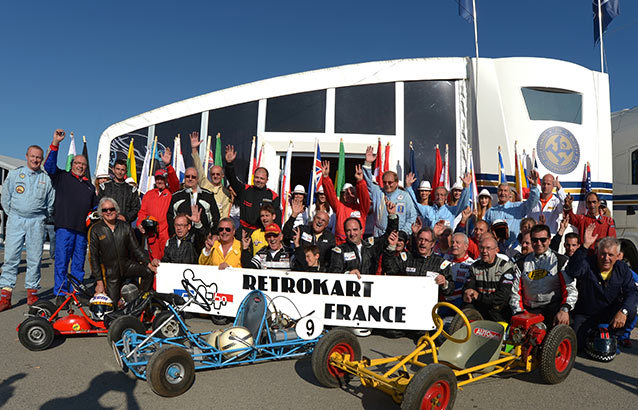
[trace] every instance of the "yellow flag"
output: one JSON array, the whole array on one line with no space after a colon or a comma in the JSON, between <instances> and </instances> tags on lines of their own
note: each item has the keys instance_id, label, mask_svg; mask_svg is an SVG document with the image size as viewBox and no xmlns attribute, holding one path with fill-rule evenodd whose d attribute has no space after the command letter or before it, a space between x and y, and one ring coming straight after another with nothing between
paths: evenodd
<instances>
[{"instance_id":1,"label":"yellow flag","mask_svg":"<svg viewBox=\"0 0 638 410\"><path fill-rule=\"evenodd\" d=\"M133 145L133 138L131 138L127 156L127 176L132 178L135 182L137 185L137 174L135 158L134 150Z\"/></svg>"}]
</instances>

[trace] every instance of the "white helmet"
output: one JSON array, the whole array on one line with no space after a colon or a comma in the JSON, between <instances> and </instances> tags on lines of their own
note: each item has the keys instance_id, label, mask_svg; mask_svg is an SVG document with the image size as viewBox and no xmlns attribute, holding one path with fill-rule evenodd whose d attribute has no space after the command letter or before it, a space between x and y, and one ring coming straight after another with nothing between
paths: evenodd
<instances>
[{"instance_id":1,"label":"white helmet","mask_svg":"<svg viewBox=\"0 0 638 410\"><path fill-rule=\"evenodd\" d=\"M233 327L224 331L219 337L217 341L219 350L224 351L248 347L253 346L254 342L252 334L246 327ZM222 356L227 359L235 357L249 352L235 351L236 352L227 353Z\"/></svg>"},{"instance_id":2,"label":"white helmet","mask_svg":"<svg viewBox=\"0 0 638 410\"><path fill-rule=\"evenodd\" d=\"M224 331L224 329L218 329L206 337L206 342L211 346L217 349L219 348L218 343L219 338L220 336Z\"/></svg>"},{"instance_id":3,"label":"white helmet","mask_svg":"<svg viewBox=\"0 0 638 410\"><path fill-rule=\"evenodd\" d=\"M114 311L112 300L105 294L96 294L91 298L89 303L90 307L89 308L94 320L101 321L104 319L104 314Z\"/></svg>"}]
</instances>

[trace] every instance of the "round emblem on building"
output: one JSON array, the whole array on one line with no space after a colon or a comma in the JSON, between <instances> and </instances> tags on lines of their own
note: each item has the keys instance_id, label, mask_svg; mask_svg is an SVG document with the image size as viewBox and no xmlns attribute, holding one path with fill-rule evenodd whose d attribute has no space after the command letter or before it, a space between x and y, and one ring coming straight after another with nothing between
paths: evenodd
<instances>
[{"instance_id":1,"label":"round emblem on building","mask_svg":"<svg viewBox=\"0 0 638 410\"><path fill-rule=\"evenodd\" d=\"M572 133L568 130L562 127L552 127L545 130L538 138L536 150L540 161L550 172L558 174L568 174L576 168L580 159L580 151L578 142Z\"/></svg>"},{"instance_id":2,"label":"round emblem on building","mask_svg":"<svg viewBox=\"0 0 638 410\"><path fill-rule=\"evenodd\" d=\"M23 185L17 185L16 187L16 191L19 195L20 194L24 193L25 189Z\"/></svg>"}]
</instances>

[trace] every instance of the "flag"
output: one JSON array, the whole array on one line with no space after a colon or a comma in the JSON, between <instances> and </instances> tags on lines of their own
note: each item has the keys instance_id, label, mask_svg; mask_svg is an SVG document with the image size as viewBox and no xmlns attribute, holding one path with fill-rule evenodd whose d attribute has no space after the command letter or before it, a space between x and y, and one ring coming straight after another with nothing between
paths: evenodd
<instances>
[{"instance_id":1,"label":"flag","mask_svg":"<svg viewBox=\"0 0 638 410\"><path fill-rule=\"evenodd\" d=\"M468 172L471 174L472 180L469 188L470 190L470 207L473 209L477 209L478 193L478 189L473 162L473 155L471 147L468 148L469 164L469 168Z\"/></svg>"},{"instance_id":2,"label":"flag","mask_svg":"<svg viewBox=\"0 0 638 410\"><path fill-rule=\"evenodd\" d=\"M532 151L532 159L531 161L533 165L532 168L534 170L539 174L537 178L537 185L540 186L541 182L540 178L540 174L536 157L536 154L535 147Z\"/></svg>"},{"instance_id":3,"label":"flag","mask_svg":"<svg viewBox=\"0 0 638 410\"><path fill-rule=\"evenodd\" d=\"M420 181L419 180L418 171L415 164L415 157L413 145L412 141L410 141L410 170L415 176L415 181L412 185L413 190L417 190L419 186Z\"/></svg>"},{"instance_id":4,"label":"flag","mask_svg":"<svg viewBox=\"0 0 638 410\"><path fill-rule=\"evenodd\" d=\"M173 157L172 161L172 165L175 171L180 182L183 182L185 171L185 164L181 147L181 137L179 133L177 137L174 141Z\"/></svg>"},{"instance_id":5,"label":"flag","mask_svg":"<svg viewBox=\"0 0 638 410\"><path fill-rule=\"evenodd\" d=\"M151 189L152 189L152 185L150 185L149 176L150 172L151 158L153 146L153 142L149 139L147 144L145 156L144 157L143 166L140 177L140 181L138 185L138 188L141 194L144 194Z\"/></svg>"},{"instance_id":6,"label":"flag","mask_svg":"<svg viewBox=\"0 0 638 410\"><path fill-rule=\"evenodd\" d=\"M252 185L253 181L252 176L254 172L253 168L255 164L256 146L256 138L257 137L253 136L251 146L249 159L249 163L247 179L246 180L249 185Z\"/></svg>"},{"instance_id":7,"label":"flag","mask_svg":"<svg viewBox=\"0 0 638 410\"><path fill-rule=\"evenodd\" d=\"M440 183L442 175L443 167L440 151L438 144L436 145L435 154L435 172L434 177L432 183L432 190L434 191L437 187L441 186L441 183Z\"/></svg>"},{"instance_id":8,"label":"flag","mask_svg":"<svg viewBox=\"0 0 638 410\"><path fill-rule=\"evenodd\" d=\"M137 185L138 178L137 180L137 173L135 157L133 142L135 139L131 138L128 150L127 157L127 177L131 177Z\"/></svg>"},{"instance_id":9,"label":"flag","mask_svg":"<svg viewBox=\"0 0 638 410\"><path fill-rule=\"evenodd\" d=\"M533 166L532 165L530 156L526 154L525 150L523 150L519 161L521 165L522 169L522 185L521 183L522 189L523 194L522 199L527 199L529 196L529 191L530 191L528 179Z\"/></svg>"},{"instance_id":10,"label":"flag","mask_svg":"<svg viewBox=\"0 0 638 410\"><path fill-rule=\"evenodd\" d=\"M446 144L445 149L445 154L444 171L442 176L443 178L443 184L442 184L449 192L450 188L449 165L449 148L448 144Z\"/></svg>"},{"instance_id":11,"label":"flag","mask_svg":"<svg viewBox=\"0 0 638 410\"><path fill-rule=\"evenodd\" d=\"M504 165L501 151L501 147L499 145L498 150L499 170L499 185L502 183L507 183L507 179L506 174L504 169Z\"/></svg>"},{"instance_id":12,"label":"flag","mask_svg":"<svg viewBox=\"0 0 638 410\"><path fill-rule=\"evenodd\" d=\"M469 23L473 23L473 7L472 0L458 0L458 11L459 15Z\"/></svg>"},{"instance_id":13,"label":"flag","mask_svg":"<svg viewBox=\"0 0 638 410\"><path fill-rule=\"evenodd\" d=\"M254 182L254 174L256 170L262 166L261 164L262 156L264 148L264 143L262 143L257 157L257 161L253 163L253 165L250 177L250 184L251 186Z\"/></svg>"},{"instance_id":14,"label":"flag","mask_svg":"<svg viewBox=\"0 0 638 410\"><path fill-rule=\"evenodd\" d=\"M65 169L67 172L71 170L71 166L73 159L76 154L74 135L72 131L70 134L70 144L67 156L66 165Z\"/></svg>"},{"instance_id":15,"label":"flag","mask_svg":"<svg viewBox=\"0 0 638 410\"><path fill-rule=\"evenodd\" d=\"M280 195L282 215L282 219L280 222L280 226L283 226L286 216L286 212L288 204L288 197L290 193L291 162L293 144L290 140L286 155Z\"/></svg>"},{"instance_id":16,"label":"flag","mask_svg":"<svg viewBox=\"0 0 638 410\"><path fill-rule=\"evenodd\" d=\"M609 25L613 19L619 15L619 0L593 0L592 3L593 14L594 40L594 44L598 43L600 39L599 17L598 12L599 1L600 1L600 5L602 17L602 32L604 33Z\"/></svg>"},{"instance_id":17,"label":"flag","mask_svg":"<svg viewBox=\"0 0 638 410\"><path fill-rule=\"evenodd\" d=\"M384 173L388 171L389 170L390 154L390 145L391 144L387 143L385 148L384 159L383 169Z\"/></svg>"},{"instance_id":18,"label":"flag","mask_svg":"<svg viewBox=\"0 0 638 410\"><path fill-rule=\"evenodd\" d=\"M84 135L83 138L83 149L82 154L85 158L87 162L87 165L85 175L90 179L91 179L91 175L90 168L88 152L86 141L86 137Z\"/></svg>"},{"instance_id":19,"label":"flag","mask_svg":"<svg viewBox=\"0 0 638 410\"><path fill-rule=\"evenodd\" d=\"M341 192L343 185L345 185L345 152L343 140L341 138L340 143L339 154L335 188L337 196L339 196Z\"/></svg>"},{"instance_id":20,"label":"flag","mask_svg":"<svg viewBox=\"0 0 638 410\"><path fill-rule=\"evenodd\" d=\"M581 199L578 205L578 214L582 214L586 213L586 203L585 198L586 194L592 191L590 163L586 162L584 169L583 178L581 186Z\"/></svg>"},{"instance_id":21,"label":"flag","mask_svg":"<svg viewBox=\"0 0 638 410\"><path fill-rule=\"evenodd\" d=\"M374 172L375 178L379 186L383 186L382 180L383 168L382 146L380 138L378 140L378 146Z\"/></svg>"},{"instance_id":22,"label":"flag","mask_svg":"<svg viewBox=\"0 0 638 410\"><path fill-rule=\"evenodd\" d=\"M322 165L320 149L319 145L317 140L315 140L315 145L316 147L314 157L314 165L311 171L309 185L308 190L309 194L307 197L307 206L309 207L314 201L315 194L318 189L322 186Z\"/></svg>"},{"instance_id":23,"label":"flag","mask_svg":"<svg viewBox=\"0 0 638 410\"><path fill-rule=\"evenodd\" d=\"M526 180L523 165L524 158L518 154L517 147L517 142L515 142L515 186L521 200L525 198L524 195L526 190L529 197L529 191Z\"/></svg>"}]
</instances>

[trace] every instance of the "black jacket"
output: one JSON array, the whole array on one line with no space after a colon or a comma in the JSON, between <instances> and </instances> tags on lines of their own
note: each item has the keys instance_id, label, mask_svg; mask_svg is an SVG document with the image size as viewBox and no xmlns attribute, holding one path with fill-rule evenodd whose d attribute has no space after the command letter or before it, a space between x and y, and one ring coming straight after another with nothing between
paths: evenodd
<instances>
[{"instance_id":1,"label":"black jacket","mask_svg":"<svg viewBox=\"0 0 638 410\"><path fill-rule=\"evenodd\" d=\"M197 190L197 203L198 207L201 211L200 220L204 227L205 234L210 232L217 233L217 225L220 219L219 209L215 200L214 196L211 192L200 187ZM170 236L174 235L174 220L175 216L181 213L191 215L191 188L185 188L172 194L172 199L167 212L167 220Z\"/></svg>"},{"instance_id":2,"label":"black jacket","mask_svg":"<svg viewBox=\"0 0 638 410\"><path fill-rule=\"evenodd\" d=\"M243 268L258 269L273 269L290 270L291 266L293 252L289 247L283 246L273 255L269 247L267 246L258 251L253 257L251 249L242 250L241 259L241 264Z\"/></svg>"},{"instance_id":3,"label":"black jacket","mask_svg":"<svg viewBox=\"0 0 638 410\"><path fill-rule=\"evenodd\" d=\"M463 290L470 289L476 290L479 294L478 298L472 303L477 304L479 309L484 308L489 310L506 311L509 313L509 303L512 296L512 286L517 270L516 265L497 256L493 264L488 264L480 260L476 261L470 268Z\"/></svg>"},{"instance_id":4,"label":"black jacket","mask_svg":"<svg viewBox=\"0 0 638 410\"><path fill-rule=\"evenodd\" d=\"M448 283L440 287L444 295L450 295L454 290L454 280L451 275L450 268L451 263L440 256L433 253L429 256L425 257L415 252L411 254L404 252L397 253L391 249L386 249L383 257L387 275L422 276L426 276L428 272L434 272L443 275Z\"/></svg>"},{"instance_id":5,"label":"black jacket","mask_svg":"<svg viewBox=\"0 0 638 410\"><path fill-rule=\"evenodd\" d=\"M330 262L329 272L338 273L343 273L358 269L361 274L376 274L380 257L387 243L387 236L393 231L398 230L399 222L398 216L394 215L389 215L386 231L382 237L371 237L361 242L361 253L360 255L356 245L348 241L341 245L333 247Z\"/></svg>"},{"instance_id":6,"label":"black jacket","mask_svg":"<svg viewBox=\"0 0 638 410\"><path fill-rule=\"evenodd\" d=\"M272 204L275 210L275 222L279 224L282 219L279 200L279 196L273 191L265 187L260 189L252 185L245 184L237 177L233 163L227 163L225 169L225 175L236 194L238 203L240 207L240 225L250 232L261 227L260 218L260 207L264 204L268 203ZM239 229L237 234L241 235Z\"/></svg>"},{"instance_id":7,"label":"black jacket","mask_svg":"<svg viewBox=\"0 0 638 410\"><path fill-rule=\"evenodd\" d=\"M117 182L113 180L100 184L98 198L107 197L113 198L119 206L120 212L126 219L130 223L136 219L141 205L140 204L137 188L132 186L125 182Z\"/></svg>"},{"instance_id":8,"label":"black jacket","mask_svg":"<svg viewBox=\"0 0 638 410\"><path fill-rule=\"evenodd\" d=\"M303 251L304 246L315 245L319 248L320 258L320 265L324 266L328 266L330 262L331 250L336 244L334 234L327 227L317 238L311 225L299 225L298 228L300 231L300 249ZM293 240L294 236L293 225L294 227L295 218L290 217L283 227L284 243L288 243ZM296 256L293 262L293 270L305 271L307 267L304 254L303 258Z\"/></svg>"},{"instance_id":9,"label":"black jacket","mask_svg":"<svg viewBox=\"0 0 638 410\"><path fill-rule=\"evenodd\" d=\"M191 264L197 264L199 256L204 245L205 237L203 225L200 229L193 227L191 229L184 239L180 240L175 235L169 239L166 243L164 254L161 262Z\"/></svg>"},{"instance_id":10,"label":"black jacket","mask_svg":"<svg viewBox=\"0 0 638 410\"><path fill-rule=\"evenodd\" d=\"M136 239L132 229L128 223L120 220L116 220L114 232L109 228L104 221L100 221L92 225L89 235L89 253L92 276L97 280L104 280L104 277L120 277L125 276L128 266L132 261L147 265L149 261L148 253L141 248Z\"/></svg>"}]
</instances>

